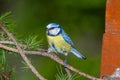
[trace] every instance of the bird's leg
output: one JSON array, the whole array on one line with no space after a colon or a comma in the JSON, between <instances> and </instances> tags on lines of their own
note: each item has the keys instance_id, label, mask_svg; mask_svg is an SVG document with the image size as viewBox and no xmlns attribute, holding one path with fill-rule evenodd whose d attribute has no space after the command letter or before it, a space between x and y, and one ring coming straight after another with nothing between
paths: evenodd
<instances>
[{"instance_id":1,"label":"bird's leg","mask_svg":"<svg viewBox=\"0 0 120 80\"><path fill-rule=\"evenodd\" d=\"M41 49L40 52L48 52L48 50Z\"/></svg>"},{"instance_id":2,"label":"bird's leg","mask_svg":"<svg viewBox=\"0 0 120 80\"><path fill-rule=\"evenodd\" d=\"M67 74L69 78L71 78L71 74L69 69L66 67L67 63L67 56L65 56L64 65L63 65L65 69L66 73Z\"/></svg>"},{"instance_id":3,"label":"bird's leg","mask_svg":"<svg viewBox=\"0 0 120 80\"><path fill-rule=\"evenodd\" d=\"M63 64L64 68L66 68L67 60L67 56L65 56L64 65Z\"/></svg>"},{"instance_id":4,"label":"bird's leg","mask_svg":"<svg viewBox=\"0 0 120 80\"><path fill-rule=\"evenodd\" d=\"M44 52L48 53L53 52L51 48L49 47L48 46L48 50L42 49L40 49L40 52Z\"/></svg>"},{"instance_id":5,"label":"bird's leg","mask_svg":"<svg viewBox=\"0 0 120 80\"><path fill-rule=\"evenodd\" d=\"M52 51L52 50L49 46L47 53L53 52Z\"/></svg>"},{"instance_id":6,"label":"bird's leg","mask_svg":"<svg viewBox=\"0 0 120 80\"><path fill-rule=\"evenodd\" d=\"M48 53L53 52L52 48L48 47L48 50L41 49L40 52L47 52Z\"/></svg>"}]
</instances>

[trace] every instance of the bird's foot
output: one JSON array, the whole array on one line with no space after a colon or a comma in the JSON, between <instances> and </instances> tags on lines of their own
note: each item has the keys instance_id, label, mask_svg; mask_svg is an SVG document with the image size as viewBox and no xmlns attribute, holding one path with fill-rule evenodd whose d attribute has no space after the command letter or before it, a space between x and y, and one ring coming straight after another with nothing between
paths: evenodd
<instances>
[{"instance_id":1,"label":"bird's foot","mask_svg":"<svg viewBox=\"0 0 120 80\"><path fill-rule=\"evenodd\" d=\"M66 58L64 61L63 67L64 65L64 68L66 68L67 62Z\"/></svg>"},{"instance_id":2,"label":"bird's foot","mask_svg":"<svg viewBox=\"0 0 120 80\"><path fill-rule=\"evenodd\" d=\"M48 52L48 50L40 49L42 50L38 50L41 52Z\"/></svg>"}]
</instances>

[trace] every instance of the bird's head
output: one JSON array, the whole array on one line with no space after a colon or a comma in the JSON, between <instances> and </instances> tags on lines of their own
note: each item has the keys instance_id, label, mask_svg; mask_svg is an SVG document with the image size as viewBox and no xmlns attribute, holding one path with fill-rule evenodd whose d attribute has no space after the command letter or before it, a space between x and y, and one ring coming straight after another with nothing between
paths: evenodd
<instances>
[{"instance_id":1,"label":"bird's head","mask_svg":"<svg viewBox=\"0 0 120 80\"><path fill-rule=\"evenodd\" d=\"M52 36L56 36L62 33L62 28L59 24L55 23L51 23L46 26L46 31L47 35Z\"/></svg>"}]
</instances>

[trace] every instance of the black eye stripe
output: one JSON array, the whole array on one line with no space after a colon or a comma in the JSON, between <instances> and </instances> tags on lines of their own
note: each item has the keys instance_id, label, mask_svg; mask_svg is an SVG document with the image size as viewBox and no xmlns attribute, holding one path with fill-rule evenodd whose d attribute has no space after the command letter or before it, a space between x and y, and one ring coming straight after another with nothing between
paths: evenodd
<instances>
[{"instance_id":1,"label":"black eye stripe","mask_svg":"<svg viewBox=\"0 0 120 80\"><path fill-rule=\"evenodd\" d=\"M50 28L52 29L56 28L54 27Z\"/></svg>"},{"instance_id":2,"label":"black eye stripe","mask_svg":"<svg viewBox=\"0 0 120 80\"><path fill-rule=\"evenodd\" d=\"M55 27L51 27L49 30L55 29Z\"/></svg>"}]
</instances>

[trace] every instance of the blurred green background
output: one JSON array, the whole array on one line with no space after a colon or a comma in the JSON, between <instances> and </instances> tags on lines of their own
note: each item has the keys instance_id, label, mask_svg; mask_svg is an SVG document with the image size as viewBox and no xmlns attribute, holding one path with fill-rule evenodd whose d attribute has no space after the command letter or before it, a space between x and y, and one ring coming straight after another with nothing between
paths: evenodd
<instances>
[{"instance_id":1,"label":"blurred green background","mask_svg":"<svg viewBox=\"0 0 120 80\"><path fill-rule=\"evenodd\" d=\"M52 22L55 22L61 25L67 34L70 36L74 43L77 49L82 53L87 56L87 60L81 60L71 54L68 57L68 64L69 64L81 70L82 71L94 76L99 77L100 69L101 45L102 47L102 36L104 32L105 16L105 4L106 0L0 0L0 14L1 14L7 11L12 11L12 12L17 20L17 27L15 28L15 32L17 32L17 36L19 36L19 38L25 38L31 35L38 35L38 39L43 39L42 45L41 48L47 48L47 43L46 39L45 30L46 25ZM49 80L55 80L55 77L58 72L56 68L60 65L48 58L40 56L35 56L31 55L33 56L28 56L31 60L33 64L41 74ZM27 71L21 69L22 66L25 66L21 63L21 59L22 60L20 56L15 57L14 55L8 55L7 58L8 62L11 67L16 67L16 71L14 77L18 80L38 80L34 74L28 69ZM80 76L79 80L89 80L85 78L84 78Z\"/></svg>"}]
</instances>

